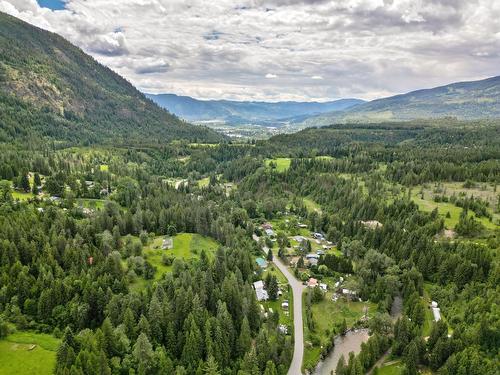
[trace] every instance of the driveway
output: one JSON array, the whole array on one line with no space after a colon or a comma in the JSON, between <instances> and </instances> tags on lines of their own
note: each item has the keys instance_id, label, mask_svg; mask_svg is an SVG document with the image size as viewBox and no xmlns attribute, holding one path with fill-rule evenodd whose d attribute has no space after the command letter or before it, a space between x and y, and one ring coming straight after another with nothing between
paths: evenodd
<instances>
[{"instance_id":1,"label":"driveway","mask_svg":"<svg viewBox=\"0 0 500 375\"><path fill-rule=\"evenodd\" d=\"M283 273L292 289L293 295L293 306L294 328L294 349L293 358L287 375L297 375L302 374L301 368L303 359L304 347L304 337L302 313L302 295L305 288L301 281L297 280L294 275L290 272L285 264L276 256L273 257L273 262L279 270ZM262 250L267 254L269 249L263 245ZM260 238L254 234L253 239L258 242Z\"/></svg>"}]
</instances>

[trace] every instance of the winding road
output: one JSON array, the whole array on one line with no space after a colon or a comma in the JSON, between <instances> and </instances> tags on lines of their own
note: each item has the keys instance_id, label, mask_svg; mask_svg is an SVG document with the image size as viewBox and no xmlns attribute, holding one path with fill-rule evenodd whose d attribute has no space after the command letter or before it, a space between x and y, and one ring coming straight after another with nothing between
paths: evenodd
<instances>
[{"instance_id":1,"label":"winding road","mask_svg":"<svg viewBox=\"0 0 500 375\"><path fill-rule=\"evenodd\" d=\"M292 361L287 375L297 375L302 374L302 369L301 371L304 349L304 337L302 311L302 295L305 288L301 281L297 280L284 263L277 257L273 257L273 262L286 278L293 292L293 306L294 328L294 351ZM267 254L269 250L265 245L261 249ZM253 239L258 242L260 238L254 234Z\"/></svg>"}]
</instances>

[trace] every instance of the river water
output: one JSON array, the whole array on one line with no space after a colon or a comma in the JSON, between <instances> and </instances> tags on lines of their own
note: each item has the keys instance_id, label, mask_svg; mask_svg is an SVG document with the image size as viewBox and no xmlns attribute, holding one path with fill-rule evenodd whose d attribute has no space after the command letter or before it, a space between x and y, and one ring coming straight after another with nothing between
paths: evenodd
<instances>
[{"instance_id":1,"label":"river water","mask_svg":"<svg viewBox=\"0 0 500 375\"><path fill-rule=\"evenodd\" d=\"M367 341L369 337L368 330L366 329L359 329L359 330L347 332L345 336L338 336L334 342L335 344L333 349L327 357L322 361L318 365L312 374L315 375L329 375L334 374L338 361L343 354L347 363L350 351L356 354L360 352L362 343Z\"/></svg>"},{"instance_id":2,"label":"river water","mask_svg":"<svg viewBox=\"0 0 500 375\"><path fill-rule=\"evenodd\" d=\"M341 356L343 355L347 363L349 355L351 351L357 354L361 351L361 343L368 341L369 336L367 328L354 331L349 331L344 337L340 336L337 337L334 342L335 344L333 350L329 353L327 357L318 364L312 375L328 375L335 374L336 367ZM401 315L402 307L402 297L395 297L391 310L391 316L394 322Z\"/></svg>"}]
</instances>

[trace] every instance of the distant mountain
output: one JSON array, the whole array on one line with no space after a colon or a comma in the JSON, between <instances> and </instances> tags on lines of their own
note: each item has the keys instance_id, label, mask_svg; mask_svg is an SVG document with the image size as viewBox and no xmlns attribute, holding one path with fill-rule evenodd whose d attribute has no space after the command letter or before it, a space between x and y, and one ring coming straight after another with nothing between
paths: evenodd
<instances>
[{"instance_id":1,"label":"distant mountain","mask_svg":"<svg viewBox=\"0 0 500 375\"><path fill-rule=\"evenodd\" d=\"M39 139L43 137L68 143L84 144L97 143L130 144L146 144L167 142L174 139L183 139L208 142L221 140L222 136L207 128L188 124L154 104L122 77L100 64L60 36L35 27L11 16L0 12L0 141L4 142L19 139Z\"/></svg>"},{"instance_id":2,"label":"distant mountain","mask_svg":"<svg viewBox=\"0 0 500 375\"><path fill-rule=\"evenodd\" d=\"M175 114L180 117L190 121L206 121L217 120L232 124L268 124L293 121L297 122L297 118L302 119L312 115L348 109L365 102L358 99L344 99L328 102L295 102L291 101L274 103L268 102L242 101L216 100L200 100L185 96L179 96L172 94L145 94L160 106Z\"/></svg>"},{"instance_id":3,"label":"distant mountain","mask_svg":"<svg viewBox=\"0 0 500 375\"><path fill-rule=\"evenodd\" d=\"M341 112L333 112L310 118L303 122L307 125L324 125L347 121L376 121L399 120L426 119L449 117L468 120L475 119L500 118L500 76L477 81L453 83L445 86L415 91L409 93L371 101Z\"/></svg>"}]
</instances>

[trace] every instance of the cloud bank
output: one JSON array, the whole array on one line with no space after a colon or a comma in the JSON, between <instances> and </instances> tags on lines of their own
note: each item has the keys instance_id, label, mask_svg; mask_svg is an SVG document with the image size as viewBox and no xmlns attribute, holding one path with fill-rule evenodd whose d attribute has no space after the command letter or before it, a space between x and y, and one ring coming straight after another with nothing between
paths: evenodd
<instances>
[{"instance_id":1,"label":"cloud bank","mask_svg":"<svg viewBox=\"0 0 500 375\"><path fill-rule=\"evenodd\" d=\"M500 74L500 1L494 0L215 0L67 0L63 10L53 10L42 7L34 0L0 0L0 9L37 26L60 34L133 83L142 91L154 93L174 93L209 99L266 100L322 100L350 97L369 99L462 80L472 80Z\"/></svg>"}]
</instances>

